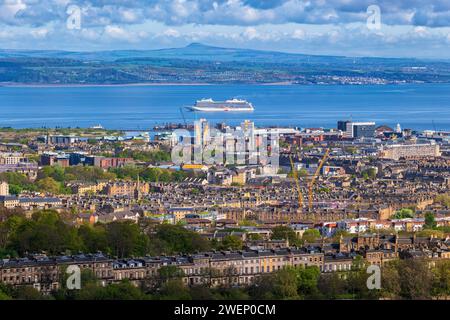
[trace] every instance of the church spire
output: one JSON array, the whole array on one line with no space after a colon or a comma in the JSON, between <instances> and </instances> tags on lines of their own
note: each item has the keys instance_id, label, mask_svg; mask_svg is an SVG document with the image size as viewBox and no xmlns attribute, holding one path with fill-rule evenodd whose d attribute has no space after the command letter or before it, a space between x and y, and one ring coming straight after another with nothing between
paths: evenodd
<instances>
[{"instance_id":1,"label":"church spire","mask_svg":"<svg viewBox=\"0 0 450 320\"><path fill-rule=\"evenodd\" d=\"M140 180L139 173L137 176L137 181L134 193L134 198L139 201L141 199L141 195Z\"/></svg>"}]
</instances>

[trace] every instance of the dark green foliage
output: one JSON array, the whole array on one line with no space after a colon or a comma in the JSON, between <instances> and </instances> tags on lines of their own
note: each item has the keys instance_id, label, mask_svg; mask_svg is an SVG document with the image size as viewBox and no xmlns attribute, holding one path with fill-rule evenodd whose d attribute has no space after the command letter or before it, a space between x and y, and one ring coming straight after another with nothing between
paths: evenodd
<instances>
[{"instance_id":1,"label":"dark green foliage","mask_svg":"<svg viewBox=\"0 0 450 320\"><path fill-rule=\"evenodd\" d=\"M102 225L91 226L91 225L86 224L79 227L78 232L80 236L83 241L86 252L96 252L100 251L102 252L109 253L107 232L106 227Z\"/></svg>"},{"instance_id":2,"label":"dark green foliage","mask_svg":"<svg viewBox=\"0 0 450 320\"><path fill-rule=\"evenodd\" d=\"M140 232L139 226L129 221L124 222L113 222L106 225L107 241L112 254L121 258L133 256L144 256L148 251L148 238Z\"/></svg>"},{"instance_id":3,"label":"dark green foliage","mask_svg":"<svg viewBox=\"0 0 450 320\"><path fill-rule=\"evenodd\" d=\"M115 284L108 285L104 287L94 283L88 283L87 285L83 286L81 290L75 294L75 299L80 300L144 300L148 298L140 289L127 280L123 280L122 282Z\"/></svg>"},{"instance_id":4,"label":"dark green foliage","mask_svg":"<svg viewBox=\"0 0 450 320\"><path fill-rule=\"evenodd\" d=\"M154 233L150 233L150 238L153 252L157 254L163 253L167 254L180 253L192 253L196 251L206 251L212 248L210 242L197 233L192 231L187 230L181 226L175 225L162 224L155 227Z\"/></svg>"},{"instance_id":5,"label":"dark green foliage","mask_svg":"<svg viewBox=\"0 0 450 320\"><path fill-rule=\"evenodd\" d=\"M400 296L406 299L429 299L431 296L431 291L433 275L426 261L415 259L411 259L409 260L401 260L398 265L398 273L400 276Z\"/></svg>"},{"instance_id":6,"label":"dark green foliage","mask_svg":"<svg viewBox=\"0 0 450 320\"><path fill-rule=\"evenodd\" d=\"M168 280L177 279L181 278L184 274L182 270L179 268L175 266L164 266L159 269L159 279L161 283L167 282Z\"/></svg>"},{"instance_id":7,"label":"dark green foliage","mask_svg":"<svg viewBox=\"0 0 450 320\"><path fill-rule=\"evenodd\" d=\"M107 224L83 225L78 228L70 224L73 218L68 214L58 213L52 210L43 210L35 212L30 220L25 218L19 210L0 209L0 257L13 256L19 254L45 252L51 255L56 255L62 252L72 253L83 252L94 253L99 251L122 258L152 254L167 254L190 253L197 251L206 251L211 249L211 242L197 233L186 229L179 225L155 225L149 233L144 233L141 226L130 221L117 221ZM228 245L237 248L242 246L242 242L233 238Z\"/></svg>"},{"instance_id":8,"label":"dark green foliage","mask_svg":"<svg viewBox=\"0 0 450 320\"><path fill-rule=\"evenodd\" d=\"M160 292L159 298L162 300L191 300L192 298L190 293L190 289L187 287L182 283L181 279L170 279L162 285Z\"/></svg>"},{"instance_id":9,"label":"dark green foliage","mask_svg":"<svg viewBox=\"0 0 450 320\"><path fill-rule=\"evenodd\" d=\"M126 166L119 168L111 168L110 172L114 173L119 179L127 179L136 180L138 176L142 181L151 182L164 182L181 181L188 177L193 177L198 175L194 173L190 173L183 171L179 171L157 168L145 168L133 166Z\"/></svg>"},{"instance_id":10,"label":"dark green foliage","mask_svg":"<svg viewBox=\"0 0 450 320\"><path fill-rule=\"evenodd\" d=\"M302 236L302 240L307 242L310 243L317 241L320 237L321 236L319 230L315 229L306 229Z\"/></svg>"},{"instance_id":11,"label":"dark green foliage","mask_svg":"<svg viewBox=\"0 0 450 320\"><path fill-rule=\"evenodd\" d=\"M74 252L82 249L82 242L77 233L76 229L63 222L60 218L57 212L49 210L43 210L33 214L32 219L27 219L20 217L12 217L5 222L10 231L8 237L7 248L13 249L22 255L28 252L40 252L44 250L51 254L59 254L67 250Z\"/></svg>"},{"instance_id":12,"label":"dark green foliage","mask_svg":"<svg viewBox=\"0 0 450 320\"><path fill-rule=\"evenodd\" d=\"M208 287L200 285L201 286L195 286L190 288L190 295L192 299L193 300L214 300L214 296L212 290Z\"/></svg>"},{"instance_id":13,"label":"dark green foliage","mask_svg":"<svg viewBox=\"0 0 450 320\"><path fill-rule=\"evenodd\" d=\"M13 291L12 297L16 300L50 300L54 297L50 296L45 296L37 290L31 286L21 286L23 287L19 287Z\"/></svg>"},{"instance_id":14,"label":"dark green foliage","mask_svg":"<svg viewBox=\"0 0 450 320\"><path fill-rule=\"evenodd\" d=\"M428 229L432 229L436 228L436 223L434 214L430 212L426 212L428 213L425 213L425 223L424 228Z\"/></svg>"},{"instance_id":15,"label":"dark green foliage","mask_svg":"<svg viewBox=\"0 0 450 320\"><path fill-rule=\"evenodd\" d=\"M59 166L46 166L39 170L38 175L38 181L49 177L54 179L56 181L62 183L73 181L92 182L99 180L105 180L114 179L115 175L109 172L105 172L102 168L91 166L80 166L72 166L63 168Z\"/></svg>"},{"instance_id":16,"label":"dark green foliage","mask_svg":"<svg viewBox=\"0 0 450 320\"><path fill-rule=\"evenodd\" d=\"M0 173L0 181L6 181L10 186L10 193L13 194L17 194L21 192L22 190L37 191L37 186L32 183L24 174L13 172L2 172L4 173Z\"/></svg>"},{"instance_id":17,"label":"dark green foliage","mask_svg":"<svg viewBox=\"0 0 450 320\"><path fill-rule=\"evenodd\" d=\"M289 227L285 226L277 226L272 229L272 234L271 238L275 240L283 240L288 239L290 244L290 245L294 245L299 244L299 239L294 231L294 230Z\"/></svg>"},{"instance_id":18,"label":"dark green foliage","mask_svg":"<svg viewBox=\"0 0 450 320\"><path fill-rule=\"evenodd\" d=\"M237 236L233 235L229 235L224 237L222 241L219 241L215 243L215 248L218 250L242 250L243 245L243 241Z\"/></svg>"},{"instance_id":19,"label":"dark green foliage","mask_svg":"<svg viewBox=\"0 0 450 320\"><path fill-rule=\"evenodd\" d=\"M315 267L305 267L300 266L296 267L287 267L273 273L264 275L260 278L248 289L251 296L256 299L301 299L316 298L321 297L317 287L320 275L320 270Z\"/></svg>"},{"instance_id":20,"label":"dark green foliage","mask_svg":"<svg viewBox=\"0 0 450 320\"><path fill-rule=\"evenodd\" d=\"M154 164L155 164L172 160L171 159L171 153L162 150L152 151L138 151L126 149L118 153L116 153L116 157L128 158L132 158L135 160L144 162L148 162Z\"/></svg>"},{"instance_id":21,"label":"dark green foliage","mask_svg":"<svg viewBox=\"0 0 450 320\"><path fill-rule=\"evenodd\" d=\"M391 218L394 219L414 218L414 210L410 208L402 208L402 209L397 211Z\"/></svg>"},{"instance_id":22,"label":"dark green foliage","mask_svg":"<svg viewBox=\"0 0 450 320\"><path fill-rule=\"evenodd\" d=\"M300 297L307 298L315 298L319 296L319 294L317 286L318 280L320 276L320 269L316 267L307 267L305 268L298 268L297 275L297 281L298 293Z\"/></svg>"}]
</instances>

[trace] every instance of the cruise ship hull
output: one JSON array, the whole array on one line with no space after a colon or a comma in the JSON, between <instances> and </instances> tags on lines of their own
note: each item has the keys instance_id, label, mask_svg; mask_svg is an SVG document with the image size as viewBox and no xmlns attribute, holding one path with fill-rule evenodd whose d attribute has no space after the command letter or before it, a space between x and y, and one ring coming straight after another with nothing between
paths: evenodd
<instances>
[{"instance_id":1,"label":"cruise ship hull","mask_svg":"<svg viewBox=\"0 0 450 320\"><path fill-rule=\"evenodd\" d=\"M255 110L252 108L243 108L223 107L201 107L193 106L188 108L193 111L208 112L251 112Z\"/></svg>"}]
</instances>

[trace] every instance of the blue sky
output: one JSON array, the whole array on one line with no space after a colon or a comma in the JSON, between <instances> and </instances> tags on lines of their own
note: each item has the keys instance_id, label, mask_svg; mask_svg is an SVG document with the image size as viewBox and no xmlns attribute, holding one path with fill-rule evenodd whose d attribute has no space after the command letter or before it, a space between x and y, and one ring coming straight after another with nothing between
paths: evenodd
<instances>
[{"instance_id":1,"label":"blue sky","mask_svg":"<svg viewBox=\"0 0 450 320\"><path fill-rule=\"evenodd\" d=\"M273 50L302 53L358 56L418 57L425 58L450 58L450 0L274 0L270 1L244 0L172 0L82 0L78 1L62 0L0 0L0 48L7 49L96 50L127 49L152 49L184 46L194 41L217 46ZM369 15L367 8L373 4L380 8L381 28L368 28L367 21ZM80 28L67 28L68 8L75 5L80 11Z\"/></svg>"}]
</instances>

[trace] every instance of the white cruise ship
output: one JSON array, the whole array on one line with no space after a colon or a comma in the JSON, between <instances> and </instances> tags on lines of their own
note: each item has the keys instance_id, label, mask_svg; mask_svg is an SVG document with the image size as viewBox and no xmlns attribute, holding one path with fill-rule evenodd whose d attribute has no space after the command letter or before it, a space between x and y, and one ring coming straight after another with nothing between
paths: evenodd
<instances>
[{"instance_id":1,"label":"white cruise ship","mask_svg":"<svg viewBox=\"0 0 450 320\"><path fill-rule=\"evenodd\" d=\"M195 105L188 108L193 111L212 112L249 112L255 110L252 104L245 100L234 99L223 101L215 101L212 99L203 99L197 101Z\"/></svg>"}]
</instances>

